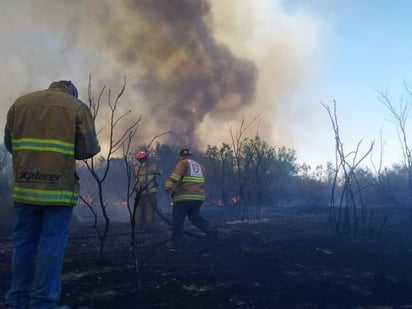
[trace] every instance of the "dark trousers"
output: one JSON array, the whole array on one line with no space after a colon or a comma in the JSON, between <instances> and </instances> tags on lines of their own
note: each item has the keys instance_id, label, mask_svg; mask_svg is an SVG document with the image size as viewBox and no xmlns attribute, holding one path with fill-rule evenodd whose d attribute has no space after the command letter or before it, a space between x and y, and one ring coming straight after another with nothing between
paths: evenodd
<instances>
[{"instance_id":1,"label":"dark trousers","mask_svg":"<svg viewBox=\"0 0 412 309\"><path fill-rule=\"evenodd\" d=\"M178 242L182 240L184 233L184 224L186 216L187 215L192 224L202 230L206 234L210 233L211 229L211 224L205 219L201 216L200 211L203 201L188 201L174 202L172 212L172 242Z\"/></svg>"}]
</instances>

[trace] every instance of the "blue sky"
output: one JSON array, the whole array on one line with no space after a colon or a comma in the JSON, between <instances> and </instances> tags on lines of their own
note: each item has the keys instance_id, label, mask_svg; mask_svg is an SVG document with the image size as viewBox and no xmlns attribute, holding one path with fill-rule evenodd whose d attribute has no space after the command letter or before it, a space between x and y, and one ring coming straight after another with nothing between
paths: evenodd
<instances>
[{"instance_id":1,"label":"blue sky","mask_svg":"<svg viewBox=\"0 0 412 309\"><path fill-rule=\"evenodd\" d=\"M362 139L366 148L371 140L377 141L376 151L379 152L379 131L383 129L383 138L385 143L384 158L384 164L390 165L402 158L394 125L389 119L390 114L380 101L378 91L388 91L396 107L401 96L406 96L404 82L412 88L412 22L410 16L412 9L412 1L375 1L371 0L349 1L338 1L295 0L283 2L288 10L295 10L302 7L311 11L322 19L330 36L324 45L322 54L324 67L316 80L310 84L314 87L310 96L330 105L334 98L337 102L338 116L341 127L342 137L349 150L354 150L354 145ZM316 161L316 155L321 162L322 155L308 152L306 154L308 160ZM377 152L374 157L379 157Z\"/></svg>"},{"instance_id":2,"label":"blue sky","mask_svg":"<svg viewBox=\"0 0 412 309\"><path fill-rule=\"evenodd\" d=\"M314 9L319 9L326 17L330 16L330 21L336 35L335 46L330 46L332 51L329 60L331 65L328 74L331 89L338 93L342 89L362 90L362 92L369 92L381 87L395 88L398 92L402 86L402 80L411 77L411 64L412 38L410 34L412 30L412 23L410 17L412 2L408 1L323 1L324 6L315 6Z\"/></svg>"}]
</instances>

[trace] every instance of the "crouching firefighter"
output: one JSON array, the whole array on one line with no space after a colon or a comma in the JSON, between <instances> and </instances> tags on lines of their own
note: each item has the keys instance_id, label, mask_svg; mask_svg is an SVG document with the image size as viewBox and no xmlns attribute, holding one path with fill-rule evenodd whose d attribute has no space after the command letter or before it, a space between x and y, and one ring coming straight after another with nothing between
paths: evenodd
<instances>
[{"instance_id":1,"label":"crouching firefighter","mask_svg":"<svg viewBox=\"0 0 412 309\"><path fill-rule=\"evenodd\" d=\"M137 231L147 231L149 232L153 230L154 218L154 213L157 206L157 199L158 185L156 177L161 174L160 173L156 166L150 161L147 152L143 151L139 151L135 157L137 161L135 168L135 173L136 181L135 190L136 192L134 210L135 208L135 214L134 218Z\"/></svg>"}]
</instances>

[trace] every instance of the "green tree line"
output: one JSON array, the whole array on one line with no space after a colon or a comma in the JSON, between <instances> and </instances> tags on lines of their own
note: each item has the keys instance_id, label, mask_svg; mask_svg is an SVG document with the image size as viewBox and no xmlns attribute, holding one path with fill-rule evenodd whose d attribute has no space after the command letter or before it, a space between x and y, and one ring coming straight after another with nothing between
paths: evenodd
<instances>
[{"instance_id":1,"label":"green tree line","mask_svg":"<svg viewBox=\"0 0 412 309\"><path fill-rule=\"evenodd\" d=\"M333 165L329 162L324 166L320 165L313 168L306 164L298 165L295 150L283 146L275 147L263 140L258 135L253 138L245 138L239 153L235 155L230 145L223 143L219 146L209 145L204 152L194 151L196 157L206 168L207 205L219 207L231 207L237 210L241 215L258 217L262 215L262 208L281 206L291 206L295 205L304 207L319 206L327 206L330 198L330 188L334 171ZM406 206L408 202L408 168L400 164L396 164L389 168L385 169L378 175L368 167L360 167L355 171L363 193L364 202L372 205L387 204ZM124 169L123 158L111 158L111 168L108 174L108 179L103 185L103 190L110 204L126 199L125 190L127 179ZM149 150L153 159L163 172L159 179L161 185L172 170L178 158L178 146L158 143ZM11 157L2 144L0 150L0 197L3 205L11 203L12 185L12 178ZM81 183L81 195L94 197L93 183L90 174L83 164L79 164L78 171ZM96 160L96 172L100 173L100 166L104 167L105 159L101 157ZM134 164L132 159L130 165Z\"/></svg>"}]
</instances>

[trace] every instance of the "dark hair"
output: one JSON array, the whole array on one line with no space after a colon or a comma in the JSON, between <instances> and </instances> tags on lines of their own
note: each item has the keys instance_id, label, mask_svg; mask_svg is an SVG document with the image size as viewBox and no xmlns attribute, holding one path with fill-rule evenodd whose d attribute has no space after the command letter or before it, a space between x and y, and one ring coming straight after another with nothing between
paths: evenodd
<instances>
[{"instance_id":1,"label":"dark hair","mask_svg":"<svg viewBox=\"0 0 412 309\"><path fill-rule=\"evenodd\" d=\"M67 80L61 80L58 82L68 87L71 95L72 95L77 98L78 98L78 93L77 89L71 81Z\"/></svg>"}]
</instances>

